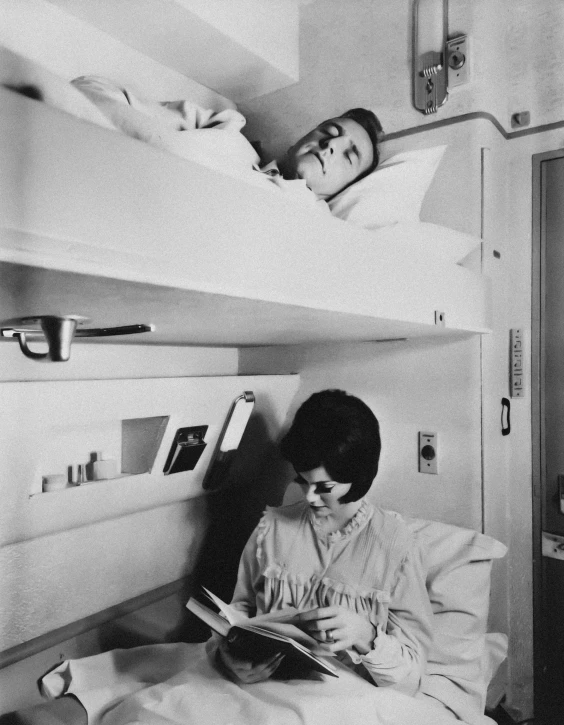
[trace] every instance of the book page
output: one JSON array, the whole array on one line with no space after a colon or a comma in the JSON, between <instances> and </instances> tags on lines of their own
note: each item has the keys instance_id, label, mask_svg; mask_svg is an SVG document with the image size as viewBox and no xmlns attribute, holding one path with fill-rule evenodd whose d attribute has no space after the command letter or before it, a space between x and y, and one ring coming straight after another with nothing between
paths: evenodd
<instances>
[{"instance_id":1,"label":"book page","mask_svg":"<svg viewBox=\"0 0 564 725\"><path fill-rule=\"evenodd\" d=\"M247 622L249 618L245 613L238 610L226 603L210 591L204 587L202 588L208 597L209 597L225 616L231 625L236 625Z\"/></svg>"},{"instance_id":2,"label":"book page","mask_svg":"<svg viewBox=\"0 0 564 725\"><path fill-rule=\"evenodd\" d=\"M316 640L300 629L292 624L268 621L258 623L253 617L241 626L246 627L256 627L283 637L289 638L294 640L305 646L311 650L318 650L319 646ZM322 654L326 654L324 650Z\"/></svg>"},{"instance_id":3,"label":"book page","mask_svg":"<svg viewBox=\"0 0 564 725\"><path fill-rule=\"evenodd\" d=\"M250 621L257 625L266 622L290 622L302 611L292 607L259 615L253 617L248 617L245 613L240 611L226 603L206 588L202 587L207 596L212 600L232 625L243 623Z\"/></svg>"},{"instance_id":4,"label":"book page","mask_svg":"<svg viewBox=\"0 0 564 725\"><path fill-rule=\"evenodd\" d=\"M231 626L229 622L218 614L211 610L194 598L190 598L186 604L186 608L197 616L215 631L222 636L226 636Z\"/></svg>"}]
</instances>

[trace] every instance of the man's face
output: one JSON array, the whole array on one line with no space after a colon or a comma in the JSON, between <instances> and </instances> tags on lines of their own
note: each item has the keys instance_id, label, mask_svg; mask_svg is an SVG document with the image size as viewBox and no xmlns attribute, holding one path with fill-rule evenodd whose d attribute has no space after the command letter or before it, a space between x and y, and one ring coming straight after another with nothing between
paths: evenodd
<instances>
[{"instance_id":1,"label":"man's face","mask_svg":"<svg viewBox=\"0 0 564 725\"><path fill-rule=\"evenodd\" d=\"M350 184L369 168L373 160L373 145L367 132L359 123L349 118L336 118L325 121L290 148L287 154L288 164L297 178L304 179L311 190L321 199L329 199Z\"/></svg>"}]
</instances>

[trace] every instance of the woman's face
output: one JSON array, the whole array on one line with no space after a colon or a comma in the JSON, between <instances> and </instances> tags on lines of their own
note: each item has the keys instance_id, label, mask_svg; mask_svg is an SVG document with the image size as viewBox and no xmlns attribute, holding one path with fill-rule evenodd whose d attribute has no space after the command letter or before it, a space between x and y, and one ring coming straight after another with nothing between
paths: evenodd
<instances>
[{"instance_id":1,"label":"woman's face","mask_svg":"<svg viewBox=\"0 0 564 725\"><path fill-rule=\"evenodd\" d=\"M339 524L344 524L356 513L362 501L356 501L343 504L339 500L351 489L351 483L342 483L333 481L324 467L320 466L311 470L298 473L295 480L300 485L313 514L318 520L332 520Z\"/></svg>"}]
</instances>

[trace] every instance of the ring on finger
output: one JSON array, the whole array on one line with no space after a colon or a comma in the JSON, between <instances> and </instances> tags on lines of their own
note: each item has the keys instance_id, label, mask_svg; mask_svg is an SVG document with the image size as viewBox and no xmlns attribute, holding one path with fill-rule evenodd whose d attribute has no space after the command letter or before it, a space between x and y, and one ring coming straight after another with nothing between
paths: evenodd
<instances>
[{"instance_id":1,"label":"ring on finger","mask_svg":"<svg viewBox=\"0 0 564 725\"><path fill-rule=\"evenodd\" d=\"M334 641L333 634L333 630L327 630L326 633L326 640L330 642L332 642Z\"/></svg>"}]
</instances>

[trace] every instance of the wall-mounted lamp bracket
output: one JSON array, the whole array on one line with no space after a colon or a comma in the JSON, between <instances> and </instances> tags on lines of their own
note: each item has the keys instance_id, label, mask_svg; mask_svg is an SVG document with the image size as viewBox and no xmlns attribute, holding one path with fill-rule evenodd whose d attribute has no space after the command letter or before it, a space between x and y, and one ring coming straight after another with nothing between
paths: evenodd
<instances>
[{"instance_id":1,"label":"wall-mounted lamp bracket","mask_svg":"<svg viewBox=\"0 0 564 725\"><path fill-rule=\"evenodd\" d=\"M238 396L233 402L227 415L206 475L203 482L203 489L208 490L217 490L227 484L229 470L254 407L255 397L253 391L245 391L242 395Z\"/></svg>"},{"instance_id":2,"label":"wall-mounted lamp bracket","mask_svg":"<svg viewBox=\"0 0 564 725\"><path fill-rule=\"evenodd\" d=\"M414 0L413 11L413 101L415 108L427 115L434 113L445 103L448 97L448 65L446 61L446 51L448 20L448 9L447 0Z\"/></svg>"},{"instance_id":3,"label":"wall-mounted lamp bracket","mask_svg":"<svg viewBox=\"0 0 564 725\"><path fill-rule=\"evenodd\" d=\"M76 315L57 316L53 315L42 315L44 316L26 317L11 321L12 327L0 328L0 336L17 339L23 354L30 359L45 362L58 362L67 361L70 357L71 346L73 339L83 337L91 337L114 336L128 334L134 334L153 331L154 325L139 324L107 328L92 328L80 329L80 325L90 322L87 318ZM28 342L42 342L47 344L48 352L37 352L30 349Z\"/></svg>"}]
</instances>

